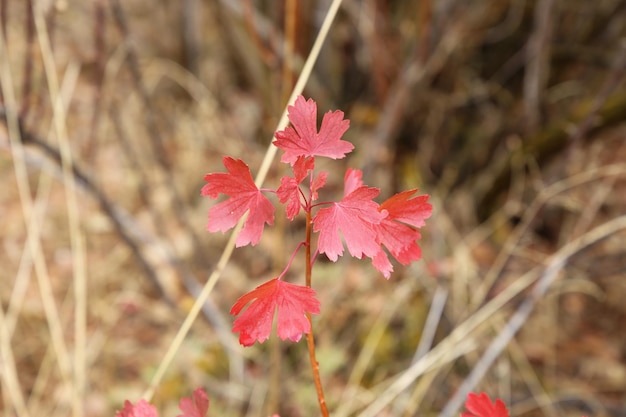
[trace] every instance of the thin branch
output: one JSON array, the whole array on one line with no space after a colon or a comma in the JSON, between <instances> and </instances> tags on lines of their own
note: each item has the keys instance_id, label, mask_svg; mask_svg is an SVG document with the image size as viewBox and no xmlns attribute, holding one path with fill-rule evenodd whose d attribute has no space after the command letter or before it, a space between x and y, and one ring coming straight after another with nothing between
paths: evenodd
<instances>
[{"instance_id":1,"label":"thin branch","mask_svg":"<svg viewBox=\"0 0 626 417\"><path fill-rule=\"evenodd\" d=\"M534 21L535 27L526 47L526 56L527 62L524 80L524 107L527 124L529 131L535 131L540 123L540 114L542 94L548 78L550 65L552 23L555 0L544 0L535 4L535 10Z\"/></svg>"}]
</instances>

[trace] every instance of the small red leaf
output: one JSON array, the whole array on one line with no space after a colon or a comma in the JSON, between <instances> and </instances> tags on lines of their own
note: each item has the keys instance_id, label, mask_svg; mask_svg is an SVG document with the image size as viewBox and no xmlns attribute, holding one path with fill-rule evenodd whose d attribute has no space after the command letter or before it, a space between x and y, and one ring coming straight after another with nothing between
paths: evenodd
<instances>
[{"instance_id":1,"label":"small red leaf","mask_svg":"<svg viewBox=\"0 0 626 417\"><path fill-rule=\"evenodd\" d=\"M460 417L509 417L509 413L504 403L501 399L497 399L493 403L485 392L479 394L471 393L468 394L465 406L469 412L463 412Z\"/></svg>"},{"instance_id":2,"label":"small red leaf","mask_svg":"<svg viewBox=\"0 0 626 417\"><path fill-rule=\"evenodd\" d=\"M124 408L120 411L116 413L115 417L158 417L158 413L155 407L142 398L136 404L132 404L130 401L126 400Z\"/></svg>"},{"instance_id":3,"label":"small red leaf","mask_svg":"<svg viewBox=\"0 0 626 417\"><path fill-rule=\"evenodd\" d=\"M224 232L234 227L242 216L249 211L247 218L236 242L237 247L245 246L250 243L255 246L260 240L265 224L273 225L274 217L274 207L268 199L263 195L254 182L248 166L242 160L224 157L223 161L228 173L215 173L207 174L204 178L207 182L201 190L201 194L214 199L221 193L226 195L230 198L212 207L209 211L208 232L214 232L219 231Z\"/></svg>"},{"instance_id":4,"label":"small red leaf","mask_svg":"<svg viewBox=\"0 0 626 417\"><path fill-rule=\"evenodd\" d=\"M286 177L281 178L281 183L279 187L276 191L278 198L281 203L287 203L286 208L287 217L291 220L293 220L300 210L301 206L301 197L299 184L295 178L284 176Z\"/></svg>"},{"instance_id":5,"label":"small red leaf","mask_svg":"<svg viewBox=\"0 0 626 417\"><path fill-rule=\"evenodd\" d=\"M318 199L318 195L317 191L325 185L326 183L327 178L328 174L327 172L320 172L316 178L312 181L311 186L311 197L312 201L314 201Z\"/></svg>"},{"instance_id":6,"label":"small red leaf","mask_svg":"<svg viewBox=\"0 0 626 417\"><path fill-rule=\"evenodd\" d=\"M307 175L309 171L314 170L314 159L300 156L293 166L294 178L286 176L281 179L281 184L276 192L280 202L283 203L287 202L286 210L287 216L291 221L299 213L301 206L301 191L299 185Z\"/></svg>"},{"instance_id":7,"label":"small red leaf","mask_svg":"<svg viewBox=\"0 0 626 417\"><path fill-rule=\"evenodd\" d=\"M245 346L252 346L256 340L262 343L269 338L275 310L277 310L277 334L283 340L289 339L294 342L299 341L303 333L310 333L310 322L304 313L319 314L320 303L315 297L315 291L308 287L288 283L276 278L265 283L239 298L231 309L230 315L238 315L247 304L251 303L247 309L234 321L233 332L240 332L239 342Z\"/></svg>"},{"instance_id":8,"label":"small red leaf","mask_svg":"<svg viewBox=\"0 0 626 417\"><path fill-rule=\"evenodd\" d=\"M432 205L428 203L429 195L422 195L414 196L418 189L417 188L405 191L394 195L381 204L380 209L388 211L388 219L398 221L418 228L424 226L425 222L424 220L430 217L432 213Z\"/></svg>"},{"instance_id":9,"label":"small red leaf","mask_svg":"<svg viewBox=\"0 0 626 417\"><path fill-rule=\"evenodd\" d=\"M184 413L176 417L203 417L207 416L209 405L209 401L207 393L205 392L203 388L200 387L193 391L192 397L182 397L179 403L179 409Z\"/></svg>"},{"instance_id":10,"label":"small red leaf","mask_svg":"<svg viewBox=\"0 0 626 417\"><path fill-rule=\"evenodd\" d=\"M348 195L358 188L363 186L362 176L362 172L359 170L354 170L350 168L346 171L344 178L344 196Z\"/></svg>"},{"instance_id":11,"label":"small red leaf","mask_svg":"<svg viewBox=\"0 0 626 417\"><path fill-rule=\"evenodd\" d=\"M319 133L317 131L317 103L311 99L305 100L303 96L298 96L293 106L288 107L288 117L292 125L281 131L276 132L274 145L285 151L281 158L282 162L294 164L299 156L323 156L335 159L341 159L355 147L349 142L341 140L341 136L349 129L349 120L343 119L344 113L340 111L328 112L324 115Z\"/></svg>"}]
</instances>

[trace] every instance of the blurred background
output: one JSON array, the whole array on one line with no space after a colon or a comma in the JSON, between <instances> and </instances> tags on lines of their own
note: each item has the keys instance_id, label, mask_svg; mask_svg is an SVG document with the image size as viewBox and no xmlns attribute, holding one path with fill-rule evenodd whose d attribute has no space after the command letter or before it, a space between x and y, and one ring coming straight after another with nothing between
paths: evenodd
<instances>
[{"instance_id":1,"label":"blurred background","mask_svg":"<svg viewBox=\"0 0 626 417\"><path fill-rule=\"evenodd\" d=\"M317 166L330 171L324 199L339 198L346 166L364 170L364 183L381 188L381 199L414 186L431 196L434 211L422 233L423 260L408 267L398 266L388 282L366 262L346 257L335 264L319 258L312 278L323 312L313 320L326 399L333 416L457 415L466 390L483 391L504 400L516 416L626 416L626 81L626 3L619 0L343 0L303 94L318 102L319 114L341 108L352 123L344 138L356 146L347 159ZM330 6L328 0L223 1L73 0L0 0L0 174L4 181L0 189L0 335L2 408L4 416L113 416L126 399L138 401L227 244L228 236L205 232L209 200L199 195L205 173L223 171L223 155L244 159L256 174L287 100ZM236 250L152 398L163 416L176 415L177 400L201 385L209 392L212 416L313 416L319 412L304 343L285 343L276 339L243 350L231 332L230 307L239 296L280 273L303 234L303 221L288 223L277 209L276 227L267 229L259 245ZM276 188L286 171L276 160L264 185ZM297 258L287 279L302 283L303 260Z\"/></svg>"}]
</instances>

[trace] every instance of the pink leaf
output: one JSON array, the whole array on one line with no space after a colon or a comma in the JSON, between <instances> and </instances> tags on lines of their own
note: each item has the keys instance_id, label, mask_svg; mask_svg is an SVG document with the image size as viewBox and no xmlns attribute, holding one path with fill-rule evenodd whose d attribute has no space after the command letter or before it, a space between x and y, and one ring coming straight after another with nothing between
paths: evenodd
<instances>
[{"instance_id":1,"label":"pink leaf","mask_svg":"<svg viewBox=\"0 0 626 417\"><path fill-rule=\"evenodd\" d=\"M429 195L423 195L412 197L418 190L414 189L396 194L380 205L379 210L386 211L387 217L374 227L377 235L377 242L385 247L401 264L406 265L421 258L421 250L417 242L421 237L421 233L413 227L420 227L425 224L424 220L432 214L432 206L427 202ZM385 277L389 278L393 268L381 246L378 253L373 258L373 264Z\"/></svg>"},{"instance_id":2,"label":"pink leaf","mask_svg":"<svg viewBox=\"0 0 626 417\"><path fill-rule=\"evenodd\" d=\"M318 247L320 253L325 253L332 262L336 261L343 253L343 246L339 232L341 231L349 252L353 256L360 259L364 256L375 257L380 247L376 240L376 232L373 226L380 223L386 217L386 212L379 212L377 203L372 199L379 195L380 189L360 185L361 171L347 170L344 180L344 197L341 201L319 210L313 221L315 232L319 232Z\"/></svg>"},{"instance_id":3,"label":"pink leaf","mask_svg":"<svg viewBox=\"0 0 626 417\"><path fill-rule=\"evenodd\" d=\"M209 401L207 393L205 392L203 388L200 387L193 391L192 397L184 397L180 400L179 405L179 409L184 413L176 417L203 417L207 416L209 405Z\"/></svg>"},{"instance_id":4,"label":"pink leaf","mask_svg":"<svg viewBox=\"0 0 626 417\"><path fill-rule=\"evenodd\" d=\"M363 186L362 176L362 172L359 170L354 170L349 167L345 174L344 181L344 196L348 195L358 188Z\"/></svg>"},{"instance_id":5,"label":"pink leaf","mask_svg":"<svg viewBox=\"0 0 626 417\"><path fill-rule=\"evenodd\" d=\"M281 179L281 183L277 191L277 195L281 203L287 203L286 208L287 217L291 220L293 220L300 210L301 206L301 197L299 184L295 178L285 176Z\"/></svg>"},{"instance_id":6,"label":"pink leaf","mask_svg":"<svg viewBox=\"0 0 626 417\"><path fill-rule=\"evenodd\" d=\"M315 166L314 159L315 158L309 157L299 156L296 161L292 167L294 174L296 180L300 183L304 180L310 171L314 169Z\"/></svg>"},{"instance_id":7,"label":"pink leaf","mask_svg":"<svg viewBox=\"0 0 626 417\"><path fill-rule=\"evenodd\" d=\"M234 227L242 216L249 210L243 229L236 240L236 246L240 247L249 244L256 245L259 241L264 228L264 222L273 226L274 216L274 207L269 200L265 197L254 183L248 166L242 160L224 157L223 162L229 173L215 173L207 174L204 178L207 182L201 190L201 194L214 199L221 193L231 197L209 209L209 218L207 230L213 232L219 231L224 232Z\"/></svg>"},{"instance_id":8,"label":"pink leaf","mask_svg":"<svg viewBox=\"0 0 626 417\"><path fill-rule=\"evenodd\" d=\"M494 404L486 393L477 394L473 393L469 393L465 402L465 406L469 412L463 412L460 417L509 417L509 413L504 403L501 399L496 399Z\"/></svg>"},{"instance_id":9,"label":"pink leaf","mask_svg":"<svg viewBox=\"0 0 626 417\"><path fill-rule=\"evenodd\" d=\"M432 212L432 205L428 203L429 195L423 195L413 196L419 189L412 189L394 195L381 204L380 209L384 209L388 211L388 219L398 221L418 228L424 226L425 220L431 216Z\"/></svg>"},{"instance_id":10,"label":"pink leaf","mask_svg":"<svg viewBox=\"0 0 626 417\"><path fill-rule=\"evenodd\" d=\"M299 341L303 333L310 333L310 322L304 313L319 314L320 303L315 297L315 291L308 287L298 285L285 282L276 278L265 283L239 298L231 309L230 315L238 315L247 304L251 303L244 313L235 320L233 327L233 332L240 332L239 342L245 346L251 346L256 341L262 343L269 338L275 310L277 309L277 334L283 340L289 339L294 342Z\"/></svg>"},{"instance_id":11,"label":"pink leaf","mask_svg":"<svg viewBox=\"0 0 626 417\"><path fill-rule=\"evenodd\" d=\"M287 217L291 220L299 213L301 206L301 191L299 185L309 172L314 169L314 159L301 156L299 156L293 166L294 178L285 176L281 180L281 185L276 191L280 202L283 203L288 202L286 207Z\"/></svg>"},{"instance_id":12,"label":"pink leaf","mask_svg":"<svg viewBox=\"0 0 626 417\"><path fill-rule=\"evenodd\" d=\"M155 407L142 398L134 406L130 401L126 400L124 408L120 411L116 413L115 417L158 417L158 413Z\"/></svg>"},{"instance_id":13,"label":"pink leaf","mask_svg":"<svg viewBox=\"0 0 626 417\"><path fill-rule=\"evenodd\" d=\"M311 199L314 201L318 199L318 195L317 191L325 185L328 174L327 172L320 172L316 178L312 181L311 186Z\"/></svg>"},{"instance_id":14,"label":"pink leaf","mask_svg":"<svg viewBox=\"0 0 626 417\"><path fill-rule=\"evenodd\" d=\"M341 136L349 129L349 120L344 120L342 111L327 112L323 118L319 133L317 131L317 103L311 99L305 100L303 96L298 96L294 105L288 107L288 117L292 125L281 131L276 132L274 145L285 151L281 158L282 162L294 164L299 156L323 156L335 159L341 159L355 147L349 142L341 140Z\"/></svg>"},{"instance_id":15,"label":"pink leaf","mask_svg":"<svg viewBox=\"0 0 626 417\"><path fill-rule=\"evenodd\" d=\"M374 257L372 257L372 264L378 271L382 273L385 278L389 279L393 270L393 266L390 261L385 251L380 246L378 251Z\"/></svg>"}]
</instances>

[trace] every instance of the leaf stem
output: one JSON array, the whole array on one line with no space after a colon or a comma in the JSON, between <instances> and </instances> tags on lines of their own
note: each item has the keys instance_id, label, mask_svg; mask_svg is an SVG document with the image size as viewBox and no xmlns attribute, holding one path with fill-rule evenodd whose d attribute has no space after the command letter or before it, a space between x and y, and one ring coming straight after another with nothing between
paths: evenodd
<instances>
[{"instance_id":1,"label":"leaf stem","mask_svg":"<svg viewBox=\"0 0 626 417\"><path fill-rule=\"evenodd\" d=\"M310 330L307 336L307 343L313 376L321 412L324 417L329 417L329 413L327 407L323 391L319 369L319 364L316 359L315 350L315 343L313 333L313 327L311 314L305 313L310 324ZM306 259L306 286L311 287L312 266L311 259L311 245L312 223L310 210L306 210L306 243L305 247Z\"/></svg>"},{"instance_id":2,"label":"leaf stem","mask_svg":"<svg viewBox=\"0 0 626 417\"><path fill-rule=\"evenodd\" d=\"M300 242L292 254L286 266L277 278L278 280L282 279L289 269L298 251L302 246L306 246L308 244L305 242Z\"/></svg>"},{"instance_id":3,"label":"leaf stem","mask_svg":"<svg viewBox=\"0 0 626 417\"><path fill-rule=\"evenodd\" d=\"M305 245L306 261L305 266L306 264L306 273L305 277L306 281L306 286L311 287L312 266L311 263L311 246L312 224L311 211L307 209L306 214L306 229L305 240L306 244Z\"/></svg>"},{"instance_id":4,"label":"leaf stem","mask_svg":"<svg viewBox=\"0 0 626 417\"><path fill-rule=\"evenodd\" d=\"M319 371L319 364L316 359L315 352L315 344L313 335L312 331L307 334L307 343L309 351L309 355L311 363L311 367L313 372L314 380L318 397L318 400L323 417L329 417L329 414L324 395ZM312 327L312 321L310 313L305 313L310 322Z\"/></svg>"}]
</instances>

